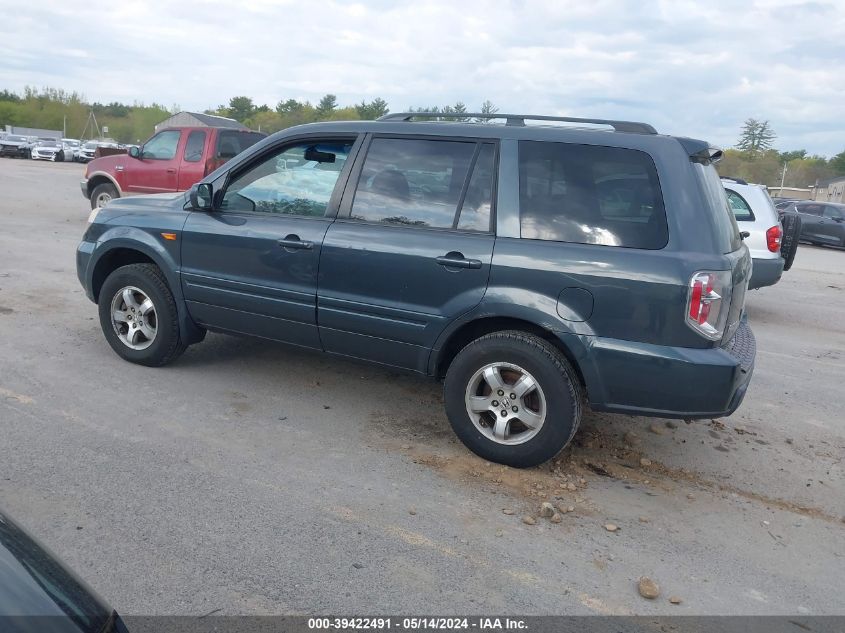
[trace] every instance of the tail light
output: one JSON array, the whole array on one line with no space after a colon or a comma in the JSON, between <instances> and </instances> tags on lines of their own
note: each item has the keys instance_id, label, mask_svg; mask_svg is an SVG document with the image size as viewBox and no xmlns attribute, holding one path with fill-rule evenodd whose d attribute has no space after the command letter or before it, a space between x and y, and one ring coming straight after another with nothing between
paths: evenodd
<instances>
[{"instance_id":1,"label":"tail light","mask_svg":"<svg viewBox=\"0 0 845 633\"><path fill-rule=\"evenodd\" d=\"M698 272L693 275L689 284L686 311L686 320L689 326L710 340L719 340L723 335L725 326L729 311L732 283L730 271L715 271L713 272Z\"/></svg>"},{"instance_id":2,"label":"tail light","mask_svg":"<svg viewBox=\"0 0 845 633\"><path fill-rule=\"evenodd\" d=\"M779 224L767 229L766 234L767 246L770 251L774 253L779 252L781 245L782 230Z\"/></svg>"}]
</instances>

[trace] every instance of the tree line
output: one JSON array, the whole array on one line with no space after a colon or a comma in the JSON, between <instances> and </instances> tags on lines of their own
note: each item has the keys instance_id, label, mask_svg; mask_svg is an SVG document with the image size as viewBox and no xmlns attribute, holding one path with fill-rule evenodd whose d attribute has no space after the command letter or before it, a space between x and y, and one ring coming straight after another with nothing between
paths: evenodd
<instances>
[{"instance_id":1,"label":"tree line","mask_svg":"<svg viewBox=\"0 0 845 633\"><path fill-rule=\"evenodd\" d=\"M335 94L326 94L316 104L290 99L280 101L272 108L268 105L256 105L250 97L240 96L231 98L228 105L221 105L214 109L206 110L205 113L236 119L251 128L270 133L296 125L320 121L341 120L374 120L389 113L388 103L380 97L369 101L363 100L358 104L346 106L339 105ZM449 116L450 120L469 121L472 117L459 116L468 112L468 106L461 101L441 106L409 107L408 112L430 112ZM487 100L481 104L479 114L495 114L499 110L491 101ZM435 116L429 118L440 119L445 117Z\"/></svg>"},{"instance_id":2,"label":"tree line","mask_svg":"<svg viewBox=\"0 0 845 633\"><path fill-rule=\"evenodd\" d=\"M166 106L154 102L148 105L137 101L133 104L88 102L81 94L53 88L38 89L27 86L21 94L5 89L0 91L0 129L5 125L65 131L68 137L80 138L85 130L86 139L95 136L88 117L93 113L100 128L107 127L109 131L104 135L121 142L132 143L142 142L152 135L155 125L181 109L178 105ZM341 105L335 94L326 94L315 104L290 98L281 100L274 106L256 104L249 96L234 96L227 103L204 112L235 119L249 127L269 134L296 125L320 121L341 120L372 120L389 113L388 103L380 97L350 105ZM467 112L468 108L462 101L451 105L409 108L413 111L428 111L453 115ZM480 112L493 114L499 110L488 100L481 104ZM456 120L469 120L468 116Z\"/></svg>"},{"instance_id":3,"label":"tree line","mask_svg":"<svg viewBox=\"0 0 845 633\"><path fill-rule=\"evenodd\" d=\"M744 123L735 147L724 151L723 158L716 164L720 175L738 178L772 187L780 187L782 180L784 187L808 188L820 181L845 174L845 150L829 159L818 155L811 155L804 149L785 151L779 151L773 147L777 136L769 121L749 118Z\"/></svg>"},{"instance_id":4,"label":"tree line","mask_svg":"<svg viewBox=\"0 0 845 633\"><path fill-rule=\"evenodd\" d=\"M28 86L19 94L5 89L0 92L0 124L65 131L69 137L80 138L92 111L101 127L108 127L107 136L126 143L142 142L152 135L154 126L179 110L178 105L166 106L154 102L148 105L138 102L132 104L88 102L78 93L52 88L37 89ZM783 175L785 187L808 187L820 180L845 174L845 150L829 159L818 155L811 155L804 149L785 151L773 149L777 136L768 121L752 118L745 120L735 147L725 151L723 159L716 165L720 174L772 186L779 186ZM335 94L327 94L315 103L293 99L282 99L274 106L256 104L249 96L234 96L225 104L205 112L235 119L249 127L269 134L299 124L331 120L373 120L390 112L388 103L380 97L350 105L340 105ZM407 111L449 115L449 120L470 121L468 106L459 100L454 104L411 107ZM478 110L482 114L497 114L498 108L487 99ZM88 126L87 137L95 136Z\"/></svg>"},{"instance_id":5,"label":"tree line","mask_svg":"<svg viewBox=\"0 0 845 633\"><path fill-rule=\"evenodd\" d=\"M178 110L178 106L167 107L156 103L146 105L139 102L129 105L114 102L106 104L87 102L80 93L51 88L36 89L28 87L20 94L7 90L0 91L0 129L6 125L55 130L65 130L68 137L79 138L85 129L92 111L100 127L108 126L108 136L122 142L132 143L145 140L153 133L154 126ZM86 138L94 137L95 133L88 124Z\"/></svg>"}]
</instances>

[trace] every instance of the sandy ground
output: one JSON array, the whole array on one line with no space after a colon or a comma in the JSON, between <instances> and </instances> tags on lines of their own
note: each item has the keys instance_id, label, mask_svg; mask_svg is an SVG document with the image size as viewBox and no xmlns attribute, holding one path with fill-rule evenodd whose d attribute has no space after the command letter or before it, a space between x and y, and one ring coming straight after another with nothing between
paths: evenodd
<instances>
[{"instance_id":1,"label":"sandy ground","mask_svg":"<svg viewBox=\"0 0 845 633\"><path fill-rule=\"evenodd\" d=\"M4 159L0 161L0 505L42 539L123 614L410 613L590 614L842 614L845 579L845 397L845 252L801 246L794 267L777 286L750 293L747 306L759 349L753 382L743 407L731 418L686 423L589 413L572 446L548 465L524 472L476 459L455 440L442 411L440 385L413 376L254 340L212 335L167 369L149 369L122 362L108 347L75 275L74 253L89 208L78 189L81 166ZM572 509L557 525L537 516L543 500ZM645 574L660 584L661 597L647 601L637 594L636 581ZM521 522L524 514L537 517L535 526Z\"/></svg>"}]
</instances>

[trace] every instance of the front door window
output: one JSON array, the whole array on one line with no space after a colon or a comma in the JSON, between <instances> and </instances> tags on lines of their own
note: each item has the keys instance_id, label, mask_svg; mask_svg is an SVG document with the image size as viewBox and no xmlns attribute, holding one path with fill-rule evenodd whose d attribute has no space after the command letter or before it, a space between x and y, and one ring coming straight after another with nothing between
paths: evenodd
<instances>
[{"instance_id":1,"label":"front door window","mask_svg":"<svg viewBox=\"0 0 845 633\"><path fill-rule=\"evenodd\" d=\"M157 134L144 144L143 149L142 158L154 160L172 160L176 155L180 134L179 130L167 130Z\"/></svg>"},{"instance_id":2,"label":"front door window","mask_svg":"<svg viewBox=\"0 0 845 633\"><path fill-rule=\"evenodd\" d=\"M320 142L301 142L272 154L235 177L226 189L220 211L278 214L313 217L324 217L338 179L352 148L353 140Z\"/></svg>"}]
</instances>

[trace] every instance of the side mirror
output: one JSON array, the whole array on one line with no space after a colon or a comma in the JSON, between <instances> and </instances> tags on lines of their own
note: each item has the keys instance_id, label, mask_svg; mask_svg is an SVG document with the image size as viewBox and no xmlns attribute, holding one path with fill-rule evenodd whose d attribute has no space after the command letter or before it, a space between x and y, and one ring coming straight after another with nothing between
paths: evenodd
<instances>
[{"instance_id":1,"label":"side mirror","mask_svg":"<svg viewBox=\"0 0 845 633\"><path fill-rule=\"evenodd\" d=\"M200 211L208 211L212 209L213 199L213 189L211 183L197 183L192 186L189 193L189 198L192 210Z\"/></svg>"},{"instance_id":2,"label":"side mirror","mask_svg":"<svg viewBox=\"0 0 845 633\"><path fill-rule=\"evenodd\" d=\"M129 148L128 153L129 156L136 159L140 157L141 153L139 148L135 146L133 146Z\"/></svg>"}]
</instances>

